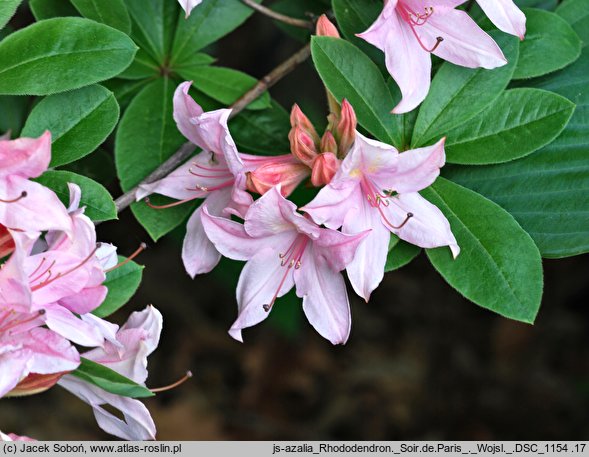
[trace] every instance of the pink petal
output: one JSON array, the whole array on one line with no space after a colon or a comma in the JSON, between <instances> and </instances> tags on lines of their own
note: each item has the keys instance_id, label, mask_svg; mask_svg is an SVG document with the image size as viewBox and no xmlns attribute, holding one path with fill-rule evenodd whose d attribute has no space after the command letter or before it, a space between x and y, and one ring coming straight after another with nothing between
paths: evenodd
<instances>
[{"instance_id":1,"label":"pink petal","mask_svg":"<svg viewBox=\"0 0 589 457\"><path fill-rule=\"evenodd\" d=\"M404 240L412 244L425 248L433 248L443 246L449 246L455 258L460 253L460 249L450 227L448 220L439 209L415 192L402 194L390 199L389 207L382 207L388 220L397 226L404 222L408 213L412 213L413 217L400 229L391 229L391 231Z\"/></svg>"},{"instance_id":2,"label":"pink petal","mask_svg":"<svg viewBox=\"0 0 589 457\"><path fill-rule=\"evenodd\" d=\"M193 99L189 94L189 90L193 82L184 82L178 86L175 92L173 102L174 111L173 116L179 130L183 135L193 143L199 146L201 139L195 126L191 123L191 119L202 115L204 111Z\"/></svg>"},{"instance_id":3,"label":"pink petal","mask_svg":"<svg viewBox=\"0 0 589 457\"><path fill-rule=\"evenodd\" d=\"M11 175L19 176L23 178L35 178L39 176L48 168L51 158L51 133L47 130L39 139L23 138L10 141L0 140L0 173L0 179L4 178Z\"/></svg>"},{"instance_id":4,"label":"pink petal","mask_svg":"<svg viewBox=\"0 0 589 457\"><path fill-rule=\"evenodd\" d=\"M335 230L327 229L322 229L321 234L319 239L313 242L313 253L316 258L321 257L326 261L330 268L336 271L342 271L351 263L355 256L358 246L366 237L370 235L371 229L357 234L346 234Z\"/></svg>"},{"instance_id":5,"label":"pink petal","mask_svg":"<svg viewBox=\"0 0 589 457\"><path fill-rule=\"evenodd\" d=\"M45 308L45 316L47 326L56 333L77 344L88 347L93 347L100 346L104 343L104 338L101 332L95 326L83 321L67 309L57 305L53 305Z\"/></svg>"},{"instance_id":6,"label":"pink petal","mask_svg":"<svg viewBox=\"0 0 589 457\"><path fill-rule=\"evenodd\" d=\"M22 336L26 339L26 343L33 353L33 357L30 366L30 372L40 374L49 374L72 371L78 367L80 362L79 354L73 345L63 337L52 331L42 328L34 328L27 334Z\"/></svg>"},{"instance_id":7,"label":"pink petal","mask_svg":"<svg viewBox=\"0 0 589 457\"><path fill-rule=\"evenodd\" d=\"M440 173L440 169L445 163L445 151L444 149L445 137L436 144L432 146L407 151L395 157L393 161L386 167L381 168L371 176L374 182L382 189L393 190L399 193L417 192L429 186L436 180Z\"/></svg>"},{"instance_id":8,"label":"pink petal","mask_svg":"<svg viewBox=\"0 0 589 457\"><path fill-rule=\"evenodd\" d=\"M441 37L445 40L432 52L437 56L454 64L466 67L491 69L505 65L507 61L499 47L491 37L485 32L463 11L451 9L445 9L441 11L437 9L429 18L426 24L418 28L419 35L428 47L433 47L437 37Z\"/></svg>"},{"instance_id":9,"label":"pink petal","mask_svg":"<svg viewBox=\"0 0 589 457\"><path fill-rule=\"evenodd\" d=\"M32 350L18 346L7 346L3 343L0 349L0 399L13 389L30 372L29 368L32 360Z\"/></svg>"},{"instance_id":10,"label":"pink petal","mask_svg":"<svg viewBox=\"0 0 589 457\"><path fill-rule=\"evenodd\" d=\"M342 275L337 271L333 270L323 255L315 252L313 246L309 246L302 259L302 266L299 270L295 270L294 277L297 295L303 298L303 309L308 320L318 333L335 345L346 343L351 329L351 316L349 302L345 282Z\"/></svg>"},{"instance_id":11,"label":"pink petal","mask_svg":"<svg viewBox=\"0 0 589 457\"><path fill-rule=\"evenodd\" d=\"M202 2L202 0L178 0L181 6L184 10L186 13L186 18L188 18L192 10Z\"/></svg>"},{"instance_id":12,"label":"pink petal","mask_svg":"<svg viewBox=\"0 0 589 457\"><path fill-rule=\"evenodd\" d=\"M77 314L86 314L92 312L103 303L108 293L107 287L103 286L97 286L95 287L87 287L77 294L62 298L59 302L60 305Z\"/></svg>"},{"instance_id":13,"label":"pink petal","mask_svg":"<svg viewBox=\"0 0 589 457\"><path fill-rule=\"evenodd\" d=\"M359 183L354 181L348 180L345 185L336 187L339 183L332 183L322 189L314 199L308 204L304 206L301 210L309 214L316 223L324 225L332 229L337 229L343 225L345 217L349 212L359 209L364 199L361 193Z\"/></svg>"},{"instance_id":14,"label":"pink petal","mask_svg":"<svg viewBox=\"0 0 589 457\"><path fill-rule=\"evenodd\" d=\"M524 39L526 31L526 19L525 15L516 5L512 0L477 0L477 2L489 18L498 28L504 32L517 36L522 40Z\"/></svg>"},{"instance_id":15,"label":"pink petal","mask_svg":"<svg viewBox=\"0 0 589 457\"><path fill-rule=\"evenodd\" d=\"M237 287L238 317L229 331L230 335L238 341L243 341L241 333L242 329L256 325L268 317L269 313L264 310L263 306L271 304L274 297L280 297L287 293L294 285L292 269L281 265L281 260L276 254L275 249L263 249L248 261L241 273Z\"/></svg>"}]
</instances>

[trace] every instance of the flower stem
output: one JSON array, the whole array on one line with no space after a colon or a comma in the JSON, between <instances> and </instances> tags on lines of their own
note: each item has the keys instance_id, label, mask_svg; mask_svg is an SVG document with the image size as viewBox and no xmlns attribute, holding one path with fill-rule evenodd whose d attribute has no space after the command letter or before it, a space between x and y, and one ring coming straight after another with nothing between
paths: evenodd
<instances>
[{"instance_id":1,"label":"flower stem","mask_svg":"<svg viewBox=\"0 0 589 457\"><path fill-rule=\"evenodd\" d=\"M301 28L312 30L314 29L314 25L312 22L287 16L272 10L262 5L257 3L253 0L241 0L244 4L266 16L289 25Z\"/></svg>"}]
</instances>

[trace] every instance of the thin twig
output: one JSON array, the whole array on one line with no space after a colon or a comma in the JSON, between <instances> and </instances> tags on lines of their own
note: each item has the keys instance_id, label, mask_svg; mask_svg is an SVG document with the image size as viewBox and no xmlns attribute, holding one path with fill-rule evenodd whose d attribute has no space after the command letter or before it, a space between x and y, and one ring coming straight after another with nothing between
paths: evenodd
<instances>
[{"instance_id":1,"label":"thin twig","mask_svg":"<svg viewBox=\"0 0 589 457\"><path fill-rule=\"evenodd\" d=\"M300 64L306 60L310 55L310 45L308 44L273 70L258 82L230 107L232 110L230 117L231 119L241 112L244 108L279 81L291 72ZM196 148L194 144L187 142L172 156L141 182L140 184L149 184L159 180L165 177L192 156ZM135 196L139 186L138 185L115 200L117 212L120 212L128 207L136 200Z\"/></svg>"},{"instance_id":2,"label":"thin twig","mask_svg":"<svg viewBox=\"0 0 589 457\"><path fill-rule=\"evenodd\" d=\"M284 23L293 26L306 29L313 30L315 25L312 22L287 16L272 10L262 5L257 3L253 0L242 0L242 2L251 8L273 19Z\"/></svg>"}]
</instances>

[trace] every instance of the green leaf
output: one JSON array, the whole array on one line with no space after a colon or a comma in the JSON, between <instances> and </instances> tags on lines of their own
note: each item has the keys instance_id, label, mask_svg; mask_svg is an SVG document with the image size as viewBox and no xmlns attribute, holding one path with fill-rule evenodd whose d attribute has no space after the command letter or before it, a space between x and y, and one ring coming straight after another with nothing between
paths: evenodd
<instances>
[{"instance_id":1,"label":"green leaf","mask_svg":"<svg viewBox=\"0 0 589 457\"><path fill-rule=\"evenodd\" d=\"M132 297L136 292L141 284L144 267L130 260L129 262L111 271L106 274L106 281L102 284L108 288L108 293L106 298L102 304L91 313L101 318L105 318L111 315L127 304ZM119 256L118 260L120 264L125 261L125 257Z\"/></svg>"},{"instance_id":2,"label":"green leaf","mask_svg":"<svg viewBox=\"0 0 589 457\"><path fill-rule=\"evenodd\" d=\"M581 39L585 48L589 43L589 0L566 0L556 9L556 13L568 22Z\"/></svg>"},{"instance_id":3,"label":"green leaf","mask_svg":"<svg viewBox=\"0 0 589 457\"><path fill-rule=\"evenodd\" d=\"M198 66L191 70L186 68L179 70L179 73L184 80L193 81L195 88L217 101L225 105L230 105L236 101L246 92L257 84L256 79L242 72L227 68L203 66ZM270 97L267 91L247 106L251 110L261 110L270 107Z\"/></svg>"},{"instance_id":4,"label":"green leaf","mask_svg":"<svg viewBox=\"0 0 589 457\"><path fill-rule=\"evenodd\" d=\"M86 207L85 213L89 218L95 222L117 219L117 211L113 199L107 190L100 184L87 177L67 171L54 171L48 170L42 176L36 179L36 181L53 190L63 203L68 207L70 196L67 184L70 183L77 184L80 188L82 193L80 207Z\"/></svg>"},{"instance_id":5,"label":"green leaf","mask_svg":"<svg viewBox=\"0 0 589 457\"><path fill-rule=\"evenodd\" d=\"M377 66L368 57L352 44L342 39L315 36L312 40L312 52L313 60L321 78L331 93L340 101L345 98L351 103L355 110L359 123L367 130L380 140L386 143L401 147L404 143L402 124L400 118L390 113L395 104L384 79Z\"/></svg>"},{"instance_id":6,"label":"green leaf","mask_svg":"<svg viewBox=\"0 0 589 457\"><path fill-rule=\"evenodd\" d=\"M2 29L10 20L14 15L16 11L22 0L0 0L0 29Z\"/></svg>"},{"instance_id":7,"label":"green leaf","mask_svg":"<svg viewBox=\"0 0 589 457\"><path fill-rule=\"evenodd\" d=\"M119 119L119 107L113 93L99 85L93 85L69 92L48 96L35 106L24 127L22 135L28 137L39 137L45 130L50 130L52 134L52 155L51 166L55 167L75 161L89 154L98 148L106 139L114 129Z\"/></svg>"},{"instance_id":8,"label":"green leaf","mask_svg":"<svg viewBox=\"0 0 589 457\"><path fill-rule=\"evenodd\" d=\"M32 13L37 21L59 17L75 16L79 16L77 11L70 2L69 0L29 0L29 5Z\"/></svg>"},{"instance_id":9,"label":"green leaf","mask_svg":"<svg viewBox=\"0 0 589 457\"><path fill-rule=\"evenodd\" d=\"M83 17L108 25L121 31L129 35L131 31L131 20L127 9L123 0L70 0L74 6Z\"/></svg>"},{"instance_id":10,"label":"green leaf","mask_svg":"<svg viewBox=\"0 0 589 457\"><path fill-rule=\"evenodd\" d=\"M518 38L503 34L491 33L501 47L508 61L508 65L492 70L480 69L472 69L456 66L447 62L442 65L433 80L429 94L421 106L416 123L412 140L413 147L422 146L438 140L450 130L458 126L482 111L494 101L503 91L511 79L516 64L518 60Z\"/></svg>"},{"instance_id":11,"label":"green leaf","mask_svg":"<svg viewBox=\"0 0 589 457\"><path fill-rule=\"evenodd\" d=\"M143 49L139 49L131 65L124 71L118 75L118 78L130 80L137 80L158 77L160 74L160 69L157 64Z\"/></svg>"},{"instance_id":12,"label":"green leaf","mask_svg":"<svg viewBox=\"0 0 589 457\"><path fill-rule=\"evenodd\" d=\"M10 95L45 95L80 88L115 76L127 67L132 61L137 48L130 38L121 32L112 28L87 19L77 18L56 18L39 22L13 33L0 42L0 93Z\"/></svg>"},{"instance_id":13,"label":"green leaf","mask_svg":"<svg viewBox=\"0 0 589 457\"><path fill-rule=\"evenodd\" d=\"M159 64L163 65L167 63L170 49L175 30L179 12L178 1L162 0L125 0L130 15L132 19L133 27L132 36L135 42Z\"/></svg>"},{"instance_id":14,"label":"green leaf","mask_svg":"<svg viewBox=\"0 0 589 457\"><path fill-rule=\"evenodd\" d=\"M589 209L589 165L588 161L589 139L589 48L585 48L582 57L574 64L564 70L534 82L535 87L556 92L577 104L573 117L563 132L554 142L525 158L500 165L477 167L445 167L442 171L445 176L486 196L510 212L534 239L544 257L555 258L571 256L589 252L589 225L586 220Z\"/></svg>"},{"instance_id":15,"label":"green leaf","mask_svg":"<svg viewBox=\"0 0 589 457\"><path fill-rule=\"evenodd\" d=\"M399 269L408 264L413 260L421 253L422 249L416 246L401 240L394 235L391 235L391 241L389 247L389 251L385 267L385 272L390 272Z\"/></svg>"},{"instance_id":16,"label":"green leaf","mask_svg":"<svg viewBox=\"0 0 589 457\"><path fill-rule=\"evenodd\" d=\"M85 176L98 182L104 186L110 186L116 178L116 172L113 159L110 153L100 148L93 153L77 161L64 166L60 169L67 171L70 171Z\"/></svg>"},{"instance_id":17,"label":"green leaf","mask_svg":"<svg viewBox=\"0 0 589 457\"><path fill-rule=\"evenodd\" d=\"M494 203L475 193L440 177L432 186L421 193L442 211L448 219L461 250L461 254L454 260L450 251L447 247L427 250L429 259L445 280L468 299L481 306L509 318L532 324L540 307L543 285L541 256L532 239L507 212Z\"/></svg>"},{"instance_id":18,"label":"green leaf","mask_svg":"<svg viewBox=\"0 0 589 457\"><path fill-rule=\"evenodd\" d=\"M271 4L272 10L290 17L304 20L308 20L310 15L317 17L326 12L329 7L315 0L298 0L294 2L290 0L279 0ZM302 43L307 43L311 35L311 30L306 29L289 25L279 21L274 21L274 24L288 35Z\"/></svg>"},{"instance_id":19,"label":"green leaf","mask_svg":"<svg viewBox=\"0 0 589 457\"><path fill-rule=\"evenodd\" d=\"M120 396L132 398L144 398L153 397L154 395L150 390L121 375L115 371L105 366L81 357L81 361L80 366L70 374L104 390L105 391Z\"/></svg>"},{"instance_id":20,"label":"green leaf","mask_svg":"<svg viewBox=\"0 0 589 457\"><path fill-rule=\"evenodd\" d=\"M182 13L178 21L172 50L171 63L172 68L181 65L186 61L190 59L191 55L223 37L241 25L254 11L239 0L204 0L198 7L193 10L189 18L185 19Z\"/></svg>"},{"instance_id":21,"label":"green leaf","mask_svg":"<svg viewBox=\"0 0 589 457\"><path fill-rule=\"evenodd\" d=\"M215 62L216 60L215 58L207 54L203 53L195 53L180 63L176 64L172 70L176 72L186 71L193 72L197 71L205 65L209 65Z\"/></svg>"},{"instance_id":22,"label":"green leaf","mask_svg":"<svg viewBox=\"0 0 589 457\"><path fill-rule=\"evenodd\" d=\"M25 120L29 107L30 101L27 97L7 96L0 96L0 132L4 132L11 131L11 136L14 138L18 137Z\"/></svg>"},{"instance_id":23,"label":"green leaf","mask_svg":"<svg viewBox=\"0 0 589 457\"><path fill-rule=\"evenodd\" d=\"M525 12L527 19L526 28L527 26L526 38L520 43L520 59L513 75L514 79L523 79L541 76L563 68L577 60L580 55L582 46L581 40L570 25L557 14L542 10L525 8Z\"/></svg>"},{"instance_id":24,"label":"green leaf","mask_svg":"<svg viewBox=\"0 0 589 457\"><path fill-rule=\"evenodd\" d=\"M523 157L552 142L563 131L574 111L575 105L565 98L556 94L538 89L522 88L507 91L484 111L459 127L449 132L446 144L447 163L476 165L502 163Z\"/></svg>"},{"instance_id":25,"label":"green leaf","mask_svg":"<svg viewBox=\"0 0 589 457\"><path fill-rule=\"evenodd\" d=\"M121 110L125 110L126 108L136 95L146 86L151 82L147 79L135 80L126 80L115 78L102 83L105 87L113 92L119 104Z\"/></svg>"},{"instance_id":26,"label":"green leaf","mask_svg":"<svg viewBox=\"0 0 589 457\"><path fill-rule=\"evenodd\" d=\"M241 151L266 155L276 155L290 153L290 146L288 135L291 128L289 114L277 102L271 101L271 108L260 111L252 112L244 111L229 122L230 130L235 141Z\"/></svg>"},{"instance_id":27,"label":"green leaf","mask_svg":"<svg viewBox=\"0 0 589 457\"><path fill-rule=\"evenodd\" d=\"M172 155L186 141L178 130L172 116L173 107L172 103L175 86L166 78L160 78L147 86L132 100L120 123L115 140L115 160L117 171L123 191L127 191L139 183ZM164 210L156 210L149 207L143 202L132 204L132 210L135 216L155 241L179 225L194 210L194 205L188 204ZM153 204L163 204L156 198L152 198Z\"/></svg>"}]
</instances>

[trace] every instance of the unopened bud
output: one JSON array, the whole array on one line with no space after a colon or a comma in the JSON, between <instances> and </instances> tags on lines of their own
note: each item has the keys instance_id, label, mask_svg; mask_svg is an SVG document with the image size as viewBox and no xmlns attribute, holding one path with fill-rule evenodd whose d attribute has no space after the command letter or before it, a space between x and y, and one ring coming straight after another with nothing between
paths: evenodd
<instances>
[{"instance_id":1,"label":"unopened bud","mask_svg":"<svg viewBox=\"0 0 589 457\"><path fill-rule=\"evenodd\" d=\"M353 107L345 98L342 102L340 114L338 121L334 130L334 137L338 140L339 148L339 157L343 158L351 148L355 140L357 124L357 119Z\"/></svg>"},{"instance_id":2,"label":"unopened bud","mask_svg":"<svg viewBox=\"0 0 589 457\"><path fill-rule=\"evenodd\" d=\"M311 176L311 183L316 187L321 187L330 183L339 168L340 163L335 154L330 152L319 154L313 165Z\"/></svg>"},{"instance_id":3,"label":"unopened bud","mask_svg":"<svg viewBox=\"0 0 589 457\"><path fill-rule=\"evenodd\" d=\"M298 127L305 131L312 139L315 145L319 146L320 139L318 134L315 129L312 123L308 118L302 111L298 105L295 103L291 111L290 120L292 128Z\"/></svg>"},{"instance_id":4,"label":"unopened bud","mask_svg":"<svg viewBox=\"0 0 589 457\"><path fill-rule=\"evenodd\" d=\"M294 190L305 178L309 176L309 167L293 159L287 161L280 159L275 162L267 163L257 168L255 171L247 173L247 188L248 190L262 195L280 183L282 192L285 197L291 194Z\"/></svg>"},{"instance_id":5,"label":"unopened bud","mask_svg":"<svg viewBox=\"0 0 589 457\"><path fill-rule=\"evenodd\" d=\"M10 254L15 250L15 244L13 239L10 233L6 227L0 224L0 259L6 257Z\"/></svg>"},{"instance_id":6,"label":"unopened bud","mask_svg":"<svg viewBox=\"0 0 589 457\"><path fill-rule=\"evenodd\" d=\"M317 156L318 152L316 145L311 136L303 128L296 126L290 131L289 138L290 141L292 154L301 162L311 168L313 162Z\"/></svg>"},{"instance_id":7,"label":"unopened bud","mask_svg":"<svg viewBox=\"0 0 589 457\"><path fill-rule=\"evenodd\" d=\"M326 131L321 141L321 152L325 153L330 152L337 156L338 148L337 141L333 135L330 131Z\"/></svg>"},{"instance_id":8,"label":"unopened bud","mask_svg":"<svg viewBox=\"0 0 589 457\"><path fill-rule=\"evenodd\" d=\"M328 18L325 14L320 16L317 22L316 31L316 36L327 36L331 37L340 38L340 34L335 26Z\"/></svg>"},{"instance_id":9,"label":"unopened bud","mask_svg":"<svg viewBox=\"0 0 589 457\"><path fill-rule=\"evenodd\" d=\"M53 387L67 372L61 372L59 373L49 374L45 375L32 373L26 377L12 390L5 397L13 397L28 396L41 393Z\"/></svg>"}]
</instances>

